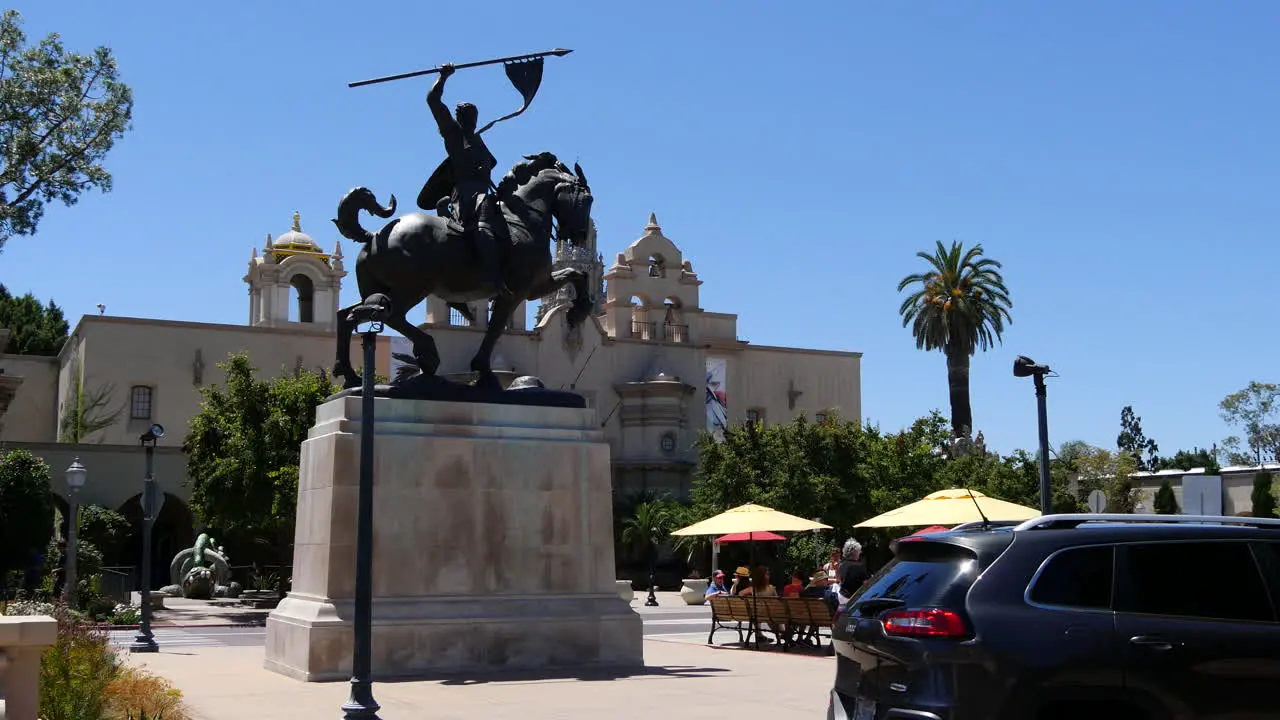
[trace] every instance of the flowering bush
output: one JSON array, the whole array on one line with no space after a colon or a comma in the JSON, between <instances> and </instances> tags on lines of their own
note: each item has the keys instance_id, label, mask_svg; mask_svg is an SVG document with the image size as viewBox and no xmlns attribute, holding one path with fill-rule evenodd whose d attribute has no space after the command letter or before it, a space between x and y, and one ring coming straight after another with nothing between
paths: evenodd
<instances>
[{"instance_id":1,"label":"flowering bush","mask_svg":"<svg viewBox=\"0 0 1280 720\"><path fill-rule=\"evenodd\" d=\"M35 615L56 616L57 612L57 607L52 603L33 600L15 600L9 602L4 609L4 615L11 616L30 616Z\"/></svg>"},{"instance_id":2,"label":"flowering bush","mask_svg":"<svg viewBox=\"0 0 1280 720\"><path fill-rule=\"evenodd\" d=\"M116 604L106 618L107 625L137 625L140 621L141 613L139 607L127 604Z\"/></svg>"}]
</instances>

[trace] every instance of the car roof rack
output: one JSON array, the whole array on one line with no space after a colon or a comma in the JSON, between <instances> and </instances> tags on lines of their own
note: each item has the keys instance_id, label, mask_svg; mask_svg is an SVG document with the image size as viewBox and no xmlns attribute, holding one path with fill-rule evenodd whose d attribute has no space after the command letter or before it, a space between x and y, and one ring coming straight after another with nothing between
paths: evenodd
<instances>
[{"instance_id":1,"label":"car roof rack","mask_svg":"<svg viewBox=\"0 0 1280 720\"><path fill-rule=\"evenodd\" d=\"M983 521L979 520L965 523L950 528L951 532L979 529L992 529L1012 527L1019 525L1021 521Z\"/></svg>"},{"instance_id":2,"label":"car roof rack","mask_svg":"<svg viewBox=\"0 0 1280 720\"><path fill-rule=\"evenodd\" d=\"M1132 523L1235 525L1251 527L1280 529L1280 519L1227 516L1199 515L1131 514L1096 514L1054 514L1028 520L1016 526L1015 531L1056 528L1072 528L1089 523L1127 524Z\"/></svg>"}]
</instances>

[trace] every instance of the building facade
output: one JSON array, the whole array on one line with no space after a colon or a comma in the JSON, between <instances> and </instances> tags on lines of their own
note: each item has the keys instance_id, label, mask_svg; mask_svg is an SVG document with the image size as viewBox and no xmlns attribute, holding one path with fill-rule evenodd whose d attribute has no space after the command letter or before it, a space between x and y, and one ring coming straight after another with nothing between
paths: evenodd
<instances>
[{"instance_id":1,"label":"building facade","mask_svg":"<svg viewBox=\"0 0 1280 720\"><path fill-rule=\"evenodd\" d=\"M556 247L557 266L573 265L588 272L597 291L596 314L574 330L564 321L571 290L543 299L534 327L526 327L524 306L515 313L494 354L494 368L508 381L519 375L537 375L547 387L578 391L595 410L612 451L615 492L621 494L649 490L687 496L697 456L693 444L700 432L743 421L786 422L800 414L837 413L851 419L860 418L860 353L759 346L737 338L737 315L703 309L698 295L702 281L691 263L651 216L641 235L605 266L592 231L585 248ZM341 245L327 253L304 232L296 214L291 230L253 250L244 279L248 294L248 323L233 325L95 315L81 318L58 357L0 355L0 401L9 400L0 436L7 447L27 447L50 463L61 491L61 471L77 456L90 472L82 500L114 508L133 508L141 491L142 463L139 435L155 422L167 428L157 455L156 478L166 493L165 511L174 520L173 543L188 542L191 532L182 444L190 421L200 408L201 388L224 380L218 364L233 352L246 352L262 374L332 367L336 349L333 327L345 270ZM474 305L475 325L435 297L425 302L423 327L433 335L441 352L441 374L464 376L483 334L487 305ZM119 410L118 420L91 433L78 432L75 417L97 400L104 410ZM393 378L397 364L392 353L409 352L403 337L381 336L377 349L377 372Z\"/></svg>"}]
</instances>

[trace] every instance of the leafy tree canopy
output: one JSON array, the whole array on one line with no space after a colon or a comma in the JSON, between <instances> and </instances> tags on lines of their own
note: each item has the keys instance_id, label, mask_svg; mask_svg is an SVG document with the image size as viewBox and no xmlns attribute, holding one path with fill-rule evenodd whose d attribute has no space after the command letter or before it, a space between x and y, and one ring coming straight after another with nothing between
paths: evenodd
<instances>
[{"instance_id":1,"label":"leafy tree canopy","mask_svg":"<svg viewBox=\"0 0 1280 720\"><path fill-rule=\"evenodd\" d=\"M1121 413L1121 431L1117 438L1117 446L1120 450L1128 453L1134 458L1137 469L1143 471L1154 470L1159 461L1157 442L1145 436L1141 423L1141 418L1136 414L1131 406L1125 406Z\"/></svg>"},{"instance_id":2,"label":"leafy tree canopy","mask_svg":"<svg viewBox=\"0 0 1280 720\"><path fill-rule=\"evenodd\" d=\"M1238 436L1229 437L1221 443L1228 463L1246 465L1274 460L1280 447L1280 423L1276 415L1280 408L1280 384L1251 381L1245 388L1225 397L1219 405L1222 419L1228 424L1239 428L1243 432L1244 448Z\"/></svg>"},{"instance_id":3,"label":"leafy tree canopy","mask_svg":"<svg viewBox=\"0 0 1280 720\"><path fill-rule=\"evenodd\" d=\"M19 354L54 356L61 350L68 336L69 326L60 307L52 301L42 305L31 292L17 298L4 286L0 284L0 326L10 330L10 338L3 352Z\"/></svg>"},{"instance_id":4,"label":"leafy tree canopy","mask_svg":"<svg viewBox=\"0 0 1280 720\"><path fill-rule=\"evenodd\" d=\"M110 191L113 179L101 161L130 126L133 101L131 90L118 80L118 67L110 49L101 46L88 55L66 51L58 35L52 33L37 44L28 46L18 11L8 10L0 18L0 128L2 163L0 170L0 249L10 237L34 234L48 202L57 201L71 207L83 192L95 188Z\"/></svg>"},{"instance_id":5,"label":"leafy tree canopy","mask_svg":"<svg viewBox=\"0 0 1280 720\"><path fill-rule=\"evenodd\" d=\"M300 446L315 420L316 407L337 389L326 374L292 370L272 379L260 379L246 354L234 354L218 366L226 372L225 386L210 385L202 388L203 401L200 412L192 420L184 448L188 456L188 480L192 492L191 507L201 522L224 531L236 531L272 543L286 559L294 530Z\"/></svg>"},{"instance_id":6,"label":"leafy tree canopy","mask_svg":"<svg viewBox=\"0 0 1280 720\"><path fill-rule=\"evenodd\" d=\"M42 460L26 450L12 450L0 456L0 581L6 580L8 571L25 569L30 566L36 554L43 550L51 537L53 529L54 507L51 491L49 466Z\"/></svg>"}]
</instances>

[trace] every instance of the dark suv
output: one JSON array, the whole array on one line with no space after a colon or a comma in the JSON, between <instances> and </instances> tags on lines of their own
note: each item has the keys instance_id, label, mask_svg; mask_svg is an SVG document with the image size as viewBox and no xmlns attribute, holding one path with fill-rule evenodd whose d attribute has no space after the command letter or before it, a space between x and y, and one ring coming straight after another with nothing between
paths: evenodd
<instances>
[{"instance_id":1,"label":"dark suv","mask_svg":"<svg viewBox=\"0 0 1280 720\"><path fill-rule=\"evenodd\" d=\"M1011 527L961 530L903 538L893 543L894 559L867 582L837 614L832 628L838 669L827 716L831 720L1246 720L1280 717L1280 520L1166 515L1050 515Z\"/></svg>"}]
</instances>

